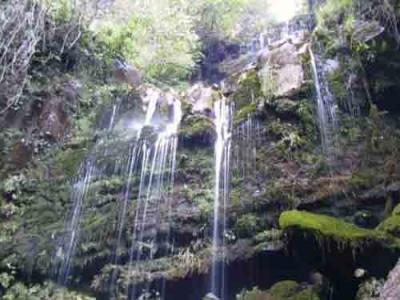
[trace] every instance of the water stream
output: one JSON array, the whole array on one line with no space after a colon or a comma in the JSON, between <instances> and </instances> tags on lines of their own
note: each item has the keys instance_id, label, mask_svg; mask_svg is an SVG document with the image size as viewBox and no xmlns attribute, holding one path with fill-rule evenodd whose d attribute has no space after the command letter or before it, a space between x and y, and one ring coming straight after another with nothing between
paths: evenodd
<instances>
[{"instance_id":1,"label":"water stream","mask_svg":"<svg viewBox=\"0 0 400 300\"><path fill-rule=\"evenodd\" d=\"M225 295L225 276L224 267L226 254L225 249L226 212L226 208L229 200L230 168L231 148L232 140L232 127L233 105L223 98L215 102L214 106L215 116L214 124L217 136L214 147L215 155L215 176L214 199L213 221L212 244L212 259L211 282L211 293L220 299L224 299Z\"/></svg>"},{"instance_id":2,"label":"water stream","mask_svg":"<svg viewBox=\"0 0 400 300\"><path fill-rule=\"evenodd\" d=\"M333 96L330 90L328 82L326 78L326 73L323 66L323 62L320 56L317 54L310 48L310 55L312 71L313 73L316 97L318 123L320 131L321 137L322 149L330 162L334 157L337 144L336 140L337 128L337 106Z\"/></svg>"},{"instance_id":3,"label":"water stream","mask_svg":"<svg viewBox=\"0 0 400 300\"><path fill-rule=\"evenodd\" d=\"M141 156L139 189L136 203L132 234L132 242L129 254L129 274L133 274L140 271L139 262L153 259L154 255L158 249L157 233L161 223L161 219L165 217L161 215L162 207L167 207L167 222L169 221L170 211L170 199L168 193L173 188L176 165L176 155L178 143L177 133L182 116L181 103L171 95L166 96L170 111L170 118L164 130L157 134L156 141L152 144L144 141L141 147ZM129 298L134 299L142 293L148 290L137 291L133 281ZM150 111L157 105L150 101L149 107ZM146 122L150 121L146 117Z\"/></svg>"}]
</instances>

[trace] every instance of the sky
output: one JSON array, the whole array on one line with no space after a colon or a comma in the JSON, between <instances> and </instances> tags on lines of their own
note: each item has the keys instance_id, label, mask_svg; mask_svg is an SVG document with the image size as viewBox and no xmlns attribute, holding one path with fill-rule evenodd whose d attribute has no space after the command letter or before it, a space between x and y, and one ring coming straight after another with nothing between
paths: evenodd
<instances>
[{"instance_id":1,"label":"sky","mask_svg":"<svg viewBox=\"0 0 400 300\"><path fill-rule=\"evenodd\" d=\"M277 21L281 22L290 20L293 16L294 17L302 1L303 0L269 0L270 4L270 11L272 15L276 17Z\"/></svg>"}]
</instances>

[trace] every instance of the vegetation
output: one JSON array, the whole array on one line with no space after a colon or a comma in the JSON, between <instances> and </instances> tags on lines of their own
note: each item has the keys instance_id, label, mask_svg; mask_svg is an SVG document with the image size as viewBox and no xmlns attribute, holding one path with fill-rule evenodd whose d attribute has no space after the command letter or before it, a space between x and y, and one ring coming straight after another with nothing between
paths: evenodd
<instances>
[{"instance_id":1,"label":"vegetation","mask_svg":"<svg viewBox=\"0 0 400 300\"><path fill-rule=\"evenodd\" d=\"M238 300L300 300L319 300L320 298L316 292L314 291L312 287L302 288L299 285L299 284L293 281L284 281L276 283L270 290L264 292L259 290L256 287L249 291L245 291L235 297Z\"/></svg>"},{"instance_id":2,"label":"vegetation","mask_svg":"<svg viewBox=\"0 0 400 300\"><path fill-rule=\"evenodd\" d=\"M217 260L224 260L228 272L246 272L250 264L262 265L272 259L271 269L262 269L256 276L261 285L238 295L237 300L323 300L319 287L334 289L333 298L354 299L355 291L348 292L341 298L334 293L345 285L354 286L354 269L374 262L362 256L383 254L378 275L384 278L400 250L399 162L400 136L397 103L399 62L398 11L393 0L326 0L316 10L317 26L312 35L300 33L291 39L272 43L262 55L274 52L276 62L240 52L240 45L251 40L264 30L279 31L269 10L270 1L258 0L153 0L127 1L9 0L0 2L0 190L0 299L64 299L69 300L107 298L112 284L117 285L116 297L125 298L133 286L163 286L174 289L189 282L200 289L199 279L209 274L211 263L215 183L214 148L216 129L213 102L223 94L234 107L232 134L224 132L226 138L231 140L229 195L224 211L226 229L220 235L226 246L217 250ZM314 90L307 51L311 42L326 63L328 81L337 105L338 122L334 155L328 157L320 146ZM160 162L168 151L160 134L172 116L169 92L182 103L183 115L177 135L178 145L176 160L168 161L164 172ZM77 244L74 248L66 288L55 284L56 261L66 260L65 251L61 246L72 232L65 224L70 214L78 221ZM295 61L304 78L290 93L276 94L278 76L286 66L286 60ZM220 71L224 84L214 86L210 98L202 97L210 78L196 84L197 74L208 64ZM143 118L149 107L147 93L153 89L160 93L152 125L143 127ZM130 67L141 74L141 84L130 85L123 79ZM314 285L292 281L308 281L310 269L318 269L323 278ZM304 265L298 273L291 256L305 252ZM160 299L159 294L144 290L140 299ZM335 268L328 268L320 259L326 249L332 250L326 258ZM160 161L152 158L156 143L162 151ZM147 187L148 182L160 183L160 194ZM288 281L276 282L275 267L280 281L284 271ZM242 286L255 285L249 275ZM173 189L164 185L163 181L174 181ZM173 179L169 171L173 166L177 168ZM268 290L260 290L260 286L273 286ZM282 251L286 242L292 248ZM290 55L283 51L290 44ZM197 84L198 89L186 89ZM157 178L161 171L165 179Z\"/></svg>"}]
</instances>

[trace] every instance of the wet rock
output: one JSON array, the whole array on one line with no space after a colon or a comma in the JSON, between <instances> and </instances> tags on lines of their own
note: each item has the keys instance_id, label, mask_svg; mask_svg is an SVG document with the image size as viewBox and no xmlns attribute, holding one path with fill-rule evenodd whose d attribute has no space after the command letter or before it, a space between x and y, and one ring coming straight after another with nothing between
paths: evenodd
<instances>
[{"instance_id":1,"label":"wet rock","mask_svg":"<svg viewBox=\"0 0 400 300\"><path fill-rule=\"evenodd\" d=\"M354 220L355 224L361 227L368 228L373 228L377 226L379 222L377 218L374 215L367 211L358 211L354 217Z\"/></svg>"},{"instance_id":2,"label":"wet rock","mask_svg":"<svg viewBox=\"0 0 400 300\"><path fill-rule=\"evenodd\" d=\"M32 146L27 143L24 141L18 141L14 146L11 155L11 161L12 165L19 169L21 169L27 165L27 164L30 160L32 156L32 150L33 152Z\"/></svg>"},{"instance_id":3,"label":"wet rock","mask_svg":"<svg viewBox=\"0 0 400 300\"><path fill-rule=\"evenodd\" d=\"M207 116L212 116L213 109L214 109L213 105L215 100L219 97L212 87L205 86L199 83L192 86L187 92L187 97L189 101L192 105L192 113L198 113L203 114Z\"/></svg>"},{"instance_id":4,"label":"wet rock","mask_svg":"<svg viewBox=\"0 0 400 300\"><path fill-rule=\"evenodd\" d=\"M364 43L369 41L380 35L380 34L384 32L385 28L382 26L376 21L363 21L359 20L355 22L354 21L353 27L354 25L354 30L352 35L352 39L353 41L364 42Z\"/></svg>"},{"instance_id":5,"label":"wet rock","mask_svg":"<svg viewBox=\"0 0 400 300\"><path fill-rule=\"evenodd\" d=\"M141 85L142 81L142 73L136 68L133 65L129 64L125 61L122 59L118 58L114 60L114 76L120 81L125 82L131 86L135 88Z\"/></svg>"},{"instance_id":6,"label":"wet rock","mask_svg":"<svg viewBox=\"0 0 400 300\"><path fill-rule=\"evenodd\" d=\"M194 115L190 115L185 118L184 119L181 125L180 132L179 134L183 141L185 145L190 146L200 145L205 146L209 146L213 144L215 135L215 131L213 125L213 121L209 117L199 114Z\"/></svg>"},{"instance_id":7,"label":"wet rock","mask_svg":"<svg viewBox=\"0 0 400 300\"><path fill-rule=\"evenodd\" d=\"M271 299L276 300L298 300L302 299L313 300L319 300L320 298L318 294L311 285L304 284L300 284L294 281L287 280L285 281L281 281L275 284L267 291L262 291L255 288L249 291L245 291L238 295L236 299L241 300L263 299L267 300Z\"/></svg>"},{"instance_id":8,"label":"wet rock","mask_svg":"<svg viewBox=\"0 0 400 300\"><path fill-rule=\"evenodd\" d=\"M66 101L67 101L72 104L74 104L76 101L79 95L79 93L82 87L82 84L77 80L69 80L64 84L64 88L63 91Z\"/></svg>"},{"instance_id":9,"label":"wet rock","mask_svg":"<svg viewBox=\"0 0 400 300\"><path fill-rule=\"evenodd\" d=\"M386 282L385 282L380 294L379 300L396 300L400 299L400 260L397 265L390 273Z\"/></svg>"},{"instance_id":10,"label":"wet rock","mask_svg":"<svg viewBox=\"0 0 400 300\"><path fill-rule=\"evenodd\" d=\"M66 132L69 127L70 123L68 116L60 99L53 99L45 102L42 108L39 119L39 127L41 131L49 138L59 141L63 138Z\"/></svg>"},{"instance_id":11,"label":"wet rock","mask_svg":"<svg viewBox=\"0 0 400 300\"><path fill-rule=\"evenodd\" d=\"M361 268L357 268L354 272L354 276L357 278L362 278L366 276L367 275L367 271L366 270Z\"/></svg>"},{"instance_id":12,"label":"wet rock","mask_svg":"<svg viewBox=\"0 0 400 300\"><path fill-rule=\"evenodd\" d=\"M205 297L204 300L220 300L219 298L212 293L208 293Z\"/></svg>"},{"instance_id":13,"label":"wet rock","mask_svg":"<svg viewBox=\"0 0 400 300\"><path fill-rule=\"evenodd\" d=\"M291 97L301 90L304 80L304 72L299 52L293 44L289 42L285 42L284 44L270 51L264 50L259 54L258 61L259 74L262 84L262 88L265 95L273 94L271 95L276 98L285 97Z\"/></svg>"},{"instance_id":14,"label":"wet rock","mask_svg":"<svg viewBox=\"0 0 400 300\"><path fill-rule=\"evenodd\" d=\"M371 278L361 284L356 296L356 300L378 300L380 292L383 286L383 282L382 280L378 280L375 278Z\"/></svg>"},{"instance_id":15,"label":"wet rock","mask_svg":"<svg viewBox=\"0 0 400 300\"><path fill-rule=\"evenodd\" d=\"M355 295L360 280L354 277L354 270L361 268L366 270L372 276L380 277L385 276L397 260L400 252L400 241L394 237L379 230L373 230L360 228L354 225L332 217L314 214L302 211L289 211L282 214L279 220L279 224L284 230L286 237L286 248L294 255L303 261L315 267L330 280L339 293ZM373 261L370 257L374 257ZM375 263L379 260L379 264Z\"/></svg>"},{"instance_id":16,"label":"wet rock","mask_svg":"<svg viewBox=\"0 0 400 300\"><path fill-rule=\"evenodd\" d=\"M400 238L400 204L399 203L394 209L391 215L382 222L376 229L386 233L397 237Z\"/></svg>"}]
</instances>

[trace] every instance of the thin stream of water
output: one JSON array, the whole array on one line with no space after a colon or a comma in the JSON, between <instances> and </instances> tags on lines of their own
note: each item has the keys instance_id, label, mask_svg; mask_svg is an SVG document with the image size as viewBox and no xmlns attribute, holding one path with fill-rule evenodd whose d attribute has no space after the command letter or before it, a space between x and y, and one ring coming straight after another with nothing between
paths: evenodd
<instances>
[{"instance_id":1,"label":"thin stream of water","mask_svg":"<svg viewBox=\"0 0 400 300\"><path fill-rule=\"evenodd\" d=\"M233 105L224 99L215 102L214 106L215 116L214 123L217 135L214 148L215 156L215 176L214 199L212 242L212 258L211 281L211 293L223 300L225 296L225 285L224 262L226 254L225 251L226 212L226 208L228 204L229 197L230 175L230 166L232 135L232 131Z\"/></svg>"}]
</instances>

